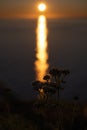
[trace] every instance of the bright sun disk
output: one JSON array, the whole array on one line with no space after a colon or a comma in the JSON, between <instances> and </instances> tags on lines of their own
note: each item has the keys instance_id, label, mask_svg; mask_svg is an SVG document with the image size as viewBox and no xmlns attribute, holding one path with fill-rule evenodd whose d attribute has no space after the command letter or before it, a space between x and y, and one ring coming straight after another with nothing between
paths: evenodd
<instances>
[{"instance_id":1,"label":"bright sun disk","mask_svg":"<svg viewBox=\"0 0 87 130\"><path fill-rule=\"evenodd\" d=\"M46 5L44 3L40 3L38 6L39 11L45 11L46 9Z\"/></svg>"}]
</instances>

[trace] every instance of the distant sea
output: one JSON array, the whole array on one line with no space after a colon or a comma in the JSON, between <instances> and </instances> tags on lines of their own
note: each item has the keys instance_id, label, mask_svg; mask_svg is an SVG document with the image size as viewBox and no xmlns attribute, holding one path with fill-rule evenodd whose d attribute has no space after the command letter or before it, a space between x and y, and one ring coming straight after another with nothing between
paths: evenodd
<instances>
[{"instance_id":1,"label":"distant sea","mask_svg":"<svg viewBox=\"0 0 87 130\"><path fill-rule=\"evenodd\" d=\"M65 86L65 88L61 93L61 98L66 99L66 100L70 99L72 100L74 96L79 96L80 101L84 101L83 102L87 100L87 19L47 19L48 35L48 49L49 59L48 61L50 69L52 67L63 67L69 69L71 73L70 74L67 78L67 82ZM32 98L34 98L35 94L32 88L32 83L35 79L35 72L34 68L36 41L36 35L37 19L33 20L0 20L0 79L1 81L5 81L7 84L12 90L15 93L22 99L24 100L28 100Z\"/></svg>"}]
</instances>

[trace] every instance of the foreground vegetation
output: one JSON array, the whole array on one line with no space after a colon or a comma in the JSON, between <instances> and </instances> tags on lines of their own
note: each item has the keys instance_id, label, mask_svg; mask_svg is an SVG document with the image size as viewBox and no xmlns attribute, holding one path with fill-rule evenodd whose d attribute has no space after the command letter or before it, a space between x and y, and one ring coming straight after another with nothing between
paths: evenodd
<instances>
[{"instance_id":1,"label":"foreground vegetation","mask_svg":"<svg viewBox=\"0 0 87 130\"><path fill-rule=\"evenodd\" d=\"M79 104L73 103L74 102L70 103L61 101L61 102L57 104L57 102L51 100L50 102L49 100L49 104L44 104L41 102L34 101L26 103L27 102L16 102L14 106L8 106L10 107L9 112L6 108L1 109L0 114L0 130L76 130L74 129L82 130L86 130L87 128L87 119L85 115L84 114L84 107Z\"/></svg>"},{"instance_id":2,"label":"foreground vegetation","mask_svg":"<svg viewBox=\"0 0 87 130\"><path fill-rule=\"evenodd\" d=\"M71 102L62 101L60 97L60 92L64 89L63 86L64 82L65 84L65 77L70 73L69 70L59 69L55 69L53 68L47 75L43 77L43 80L45 81L35 81L32 83L34 91L38 92L38 98L32 101L26 102L20 101L15 98L12 93L10 89L7 88L3 82L0 82L0 96L1 94L0 101L0 130L87 130L87 109L86 105L79 104L78 100L78 96L74 97L73 101Z\"/></svg>"}]
</instances>

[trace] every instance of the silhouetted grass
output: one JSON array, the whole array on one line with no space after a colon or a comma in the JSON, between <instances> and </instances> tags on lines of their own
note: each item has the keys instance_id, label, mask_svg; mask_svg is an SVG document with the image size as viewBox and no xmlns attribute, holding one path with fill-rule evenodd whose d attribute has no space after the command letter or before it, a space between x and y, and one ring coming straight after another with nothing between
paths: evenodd
<instances>
[{"instance_id":1,"label":"silhouetted grass","mask_svg":"<svg viewBox=\"0 0 87 130\"><path fill-rule=\"evenodd\" d=\"M78 97L75 97L73 101L74 102L68 102L59 100L55 100L55 98L48 98L50 99L46 101L44 100L36 100L25 102L17 100L12 94L10 90L5 87L4 86L3 84L0 84L0 91L2 95L2 97L0 101L0 130L86 130L87 128L87 107L82 105L83 104L79 104L78 99ZM50 77L46 77L44 78L48 78ZM3 86L3 89L2 87Z\"/></svg>"},{"instance_id":2,"label":"silhouetted grass","mask_svg":"<svg viewBox=\"0 0 87 130\"><path fill-rule=\"evenodd\" d=\"M6 111L2 103L1 104L3 111L0 111L0 130L76 130L74 129L84 130L84 128L87 128L86 123L87 125L87 120L84 115L83 112L84 107L81 105L77 103L76 105L73 101L73 103L63 102L65 101L59 101L61 102L57 104L57 102L55 101L53 101L49 100L51 101L47 104L41 103L37 103L36 101L22 102L16 102L13 108L9 104L10 110L11 111Z\"/></svg>"}]
</instances>

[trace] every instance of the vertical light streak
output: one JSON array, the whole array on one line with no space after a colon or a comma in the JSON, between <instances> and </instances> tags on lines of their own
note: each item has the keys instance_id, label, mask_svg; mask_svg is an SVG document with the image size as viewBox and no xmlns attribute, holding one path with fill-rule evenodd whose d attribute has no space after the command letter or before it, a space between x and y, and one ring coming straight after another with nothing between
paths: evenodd
<instances>
[{"instance_id":1,"label":"vertical light streak","mask_svg":"<svg viewBox=\"0 0 87 130\"><path fill-rule=\"evenodd\" d=\"M37 58L35 62L35 66L36 76L36 80L38 80L42 81L43 79L43 77L46 73L49 65L48 65L47 61L48 59L47 46L48 42L47 44L47 28L46 17L44 15L40 15L38 18L37 27L37 32L36 30L37 37L37 41L36 54L36 58Z\"/></svg>"}]
</instances>

